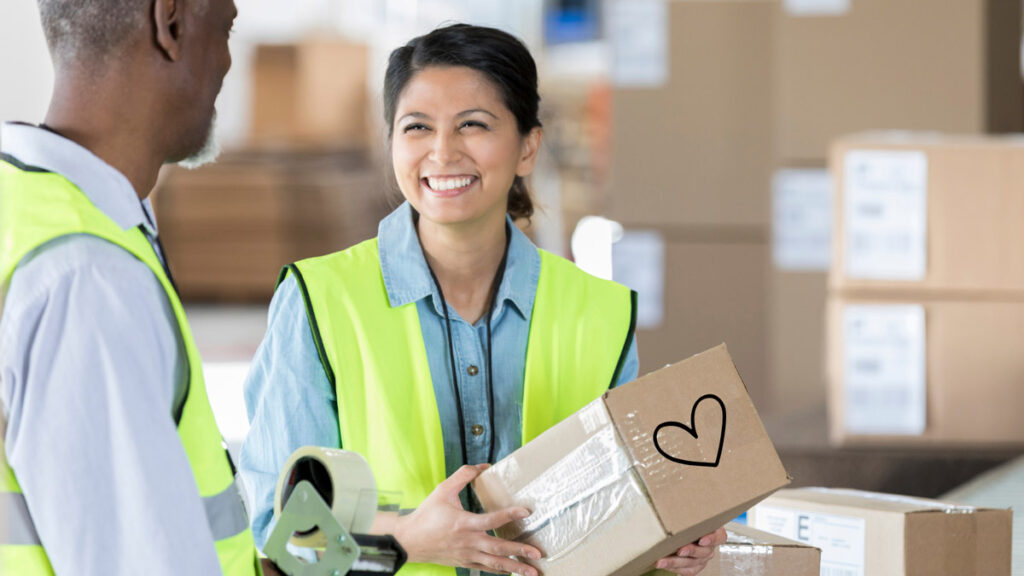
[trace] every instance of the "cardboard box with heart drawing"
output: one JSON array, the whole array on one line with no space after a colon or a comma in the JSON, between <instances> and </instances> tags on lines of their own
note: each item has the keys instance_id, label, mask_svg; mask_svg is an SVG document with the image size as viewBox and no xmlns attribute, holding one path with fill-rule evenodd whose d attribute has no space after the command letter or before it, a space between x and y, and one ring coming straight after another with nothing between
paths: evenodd
<instances>
[{"instance_id":1,"label":"cardboard box with heart drawing","mask_svg":"<svg viewBox=\"0 0 1024 576\"><path fill-rule=\"evenodd\" d=\"M650 571L657 560L721 526L790 481L784 469L724 345L719 346L610 391L491 467L472 484L485 511L523 505L532 511L531 516L497 530L499 536L538 547L545 557L533 563L544 575L637 576Z\"/></svg>"}]
</instances>

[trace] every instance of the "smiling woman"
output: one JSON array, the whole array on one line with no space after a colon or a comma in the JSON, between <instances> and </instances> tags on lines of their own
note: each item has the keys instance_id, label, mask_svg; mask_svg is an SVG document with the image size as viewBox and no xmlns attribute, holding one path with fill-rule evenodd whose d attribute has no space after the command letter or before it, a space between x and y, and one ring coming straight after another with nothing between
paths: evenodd
<instances>
[{"instance_id":1,"label":"smiling woman","mask_svg":"<svg viewBox=\"0 0 1024 576\"><path fill-rule=\"evenodd\" d=\"M483 514L468 484L483 470L613 387L632 380L638 375L634 334L635 296L625 287L584 274L570 262L536 248L513 223L534 213L524 180L532 171L542 140L536 66L522 42L500 30L455 24L416 38L392 52L385 79L384 106L395 176L406 202L380 224L378 237L342 252L302 261L287 267L272 304L269 326L245 388L252 428L242 448L241 469L251 490L254 534L261 543L269 533L274 480L293 449L310 444L356 450L368 460L381 489L403 492L402 507L414 509L390 527L411 558L403 575L455 575L454 567L537 576L529 561L541 557L535 547L494 538L489 531L531 512L518 507ZM706 564L714 537L703 546L691 545L664 567L692 575Z\"/></svg>"}]
</instances>

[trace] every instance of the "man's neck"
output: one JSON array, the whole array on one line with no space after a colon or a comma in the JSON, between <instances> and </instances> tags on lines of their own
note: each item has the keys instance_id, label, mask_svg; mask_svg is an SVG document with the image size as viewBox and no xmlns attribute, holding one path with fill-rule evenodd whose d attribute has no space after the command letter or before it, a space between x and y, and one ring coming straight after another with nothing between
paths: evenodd
<instances>
[{"instance_id":1,"label":"man's neck","mask_svg":"<svg viewBox=\"0 0 1024 576\"><path fill-rule=\"evenodd\" d=\"M135 99L123 97L132 92L121 85L115 72L104 76L102 82L90 79L77 78L70 74L59 75L44 123L45 127L80 145L120 172L128 179L140 200L146 198L155 185L163 159L153 146L154 125L151 114L145 110L144 98Z\"/></svg>"}]
</instances>

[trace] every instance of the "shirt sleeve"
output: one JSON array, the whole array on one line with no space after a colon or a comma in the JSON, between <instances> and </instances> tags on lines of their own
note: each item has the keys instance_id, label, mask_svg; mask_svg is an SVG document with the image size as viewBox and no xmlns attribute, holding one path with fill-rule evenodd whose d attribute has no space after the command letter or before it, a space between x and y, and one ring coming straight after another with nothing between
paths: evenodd
<instances>
[{"instance_id":1,"label":"shirt sleeve","mask_svg":"<svg viewBox=\"0 0 1024 576\"><path fill-rule=\"evenodd\" d=\"M245 384L245 399L250 428L241 450L240 470L248 496L253 535L258 547L262 549L273 528L273 501L277 478L288 457L298 448L309 445L338 448L341 444L336 396L317 354L302 295L293 276L289 276L278 288L271 303L266 334L258 349Z\"/></svg>"},{"instance_id":2,"label":"shirt sleeve","mask_svg":"<svg viewBox=\"0 0 1024 576\"><path fill-rule=\"evenodd\" d=\"M16 474L41 541L57 574L220 574L211 532L193 475L171 413L177 382L187 374L187 364L166 293L148 267L117 246L94 237L74 236L51 243L24 261L13 276L0 327L0 391L8 421L4 449Z\"/></svg>"},{"instance_id":3,"label":"shirt sleeve","mask_svg":"<svg viewBox=\"0 0 1024 576\"><path fill-rule=\"evenodd\" d=\"M635 334L631 339L630 346L624 363L618 379L613 387L617 387L628 383L638 378L639 364L636 339Z\"/></svg>"}]
</instances>

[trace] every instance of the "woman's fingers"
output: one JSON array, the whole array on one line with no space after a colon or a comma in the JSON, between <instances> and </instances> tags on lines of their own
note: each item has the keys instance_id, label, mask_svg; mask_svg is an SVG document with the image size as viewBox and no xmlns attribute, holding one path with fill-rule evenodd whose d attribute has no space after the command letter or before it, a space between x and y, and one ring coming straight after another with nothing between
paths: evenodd
<instances>
[{"instance_id":1,"label":"woman's fingers","mask_svg":"<svg viewBox=\"0 0 1024 576\"><path fill-rule=\"evenodd\" d=\"M538 576L537 570L529 565L519 562L511 558L500 556L482 554L477 557L470 568L475 568L494 573L512 573L524 576Z\"/></svg>"},{"instance_id":2,"label":"woman's fingers","mask_svg":"<svg viewBox=\"0 0 1024 576\"><path fill-rule=\"evenodd\" d=\"M531 514L528 509L521 507L511 507L492 512L481 514L474 514L472 517L472 528L481 531L491 531L517 520L521 520L526 518Z\"/></svg>"},{"instance_id":3,"label":"woman's fingers","mask_svg":"<svg viewBox=\"0 0 1024 576\"><path fill-rule=\"evenodd\" d=\"M477 544L476 548L490 555L502 557L507 557L514 556L536 560L541 558L541 552L534 547L517 542L502 539L487 535L484 535Z\"/></svg>"},{"instance_id":4,"label":"woman's fingers","mask_svg":"<svg viewBox=\"0 0 1024 576\"><path fill-rule=\"evenodd\" d=\"M458 498L459 493L473 480L483 471L477 466L463 465L439 485L436 490L445 498Z\"/></svg>"}]
</instances>

